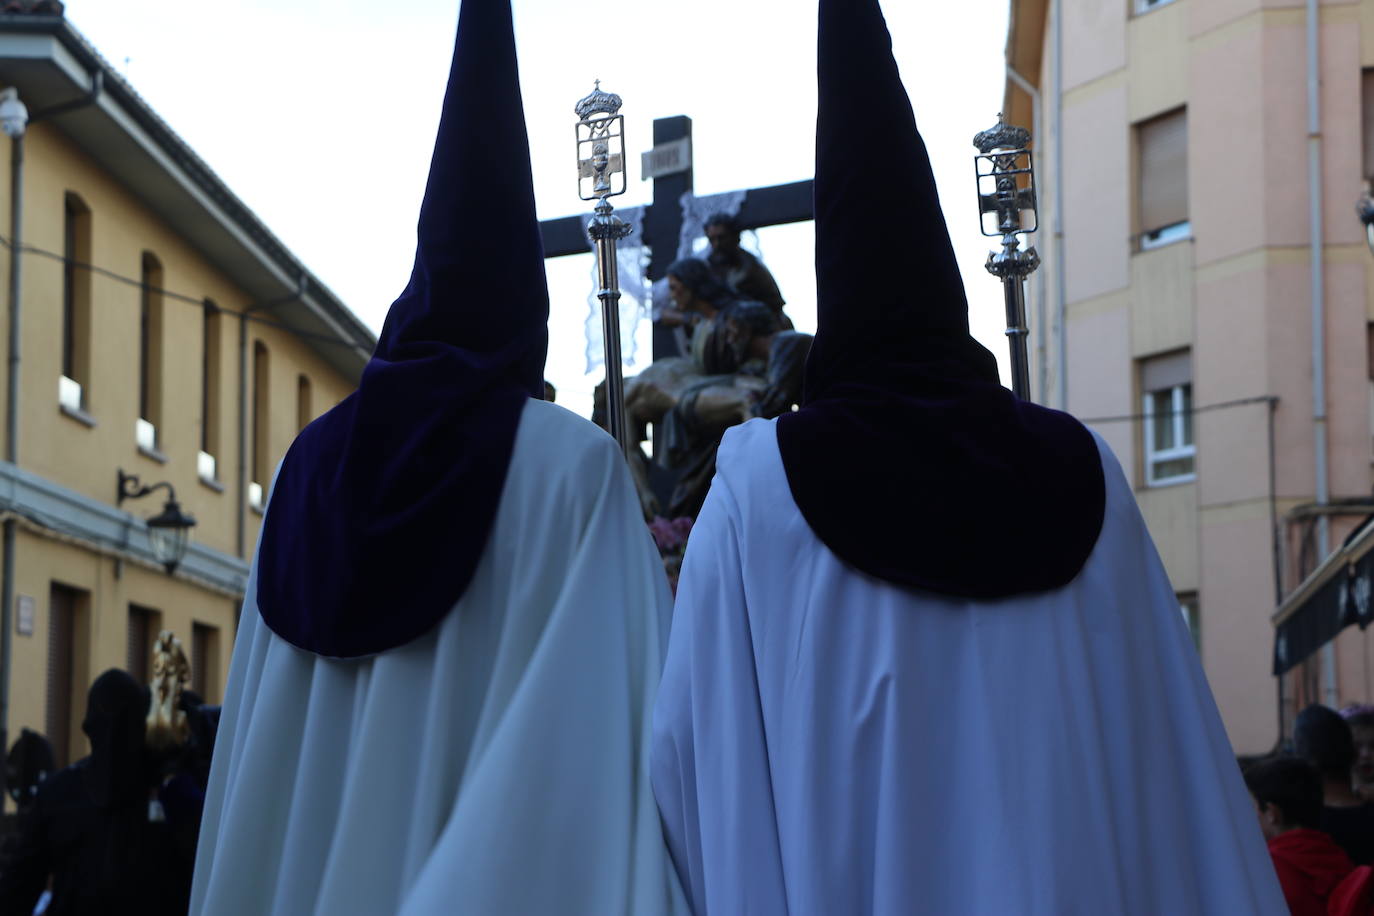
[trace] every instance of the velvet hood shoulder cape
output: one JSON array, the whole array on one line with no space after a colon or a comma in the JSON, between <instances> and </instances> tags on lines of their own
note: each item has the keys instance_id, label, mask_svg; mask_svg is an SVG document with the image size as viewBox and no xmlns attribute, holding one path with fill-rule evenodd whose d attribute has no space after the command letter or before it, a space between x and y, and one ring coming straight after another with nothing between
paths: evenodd
<instances>
[{"instance_id":1,"label":"velvet hood shoulder cape","mask_svg":"<svg viewBox=\"0 0 1374 916\"><path fill-rule=\"evenodd\" d=\"M453 68L420 223L419 249L410 285L394 306L358 393L304 431L281 469L241 614L206 796L190 908L192 916L426 916L441 913L625 916L684 913L682 896L666 853L648 780L648 727L666 643L672 596L616 442L587 421L540 399L547 308L518 88L510 0L462 0Z\"/></svg>"},{"instance_id":2,"label":"velvet hood shoulder cape","mask_svg":"<svg viewBox=\"0 0 1374 916\"><path fill-rule=\"evenodd\" d=\"M364 659L338 660L299 650L268 630L253 603L251 582L234 651L202 820L190 914L194 916L425 916L446 913L594 916L670 916L687 912L665 848L649 780L649 724L665 651L672 601L660 559L646 528L622 453L605 433L559 406L530 399L523 413L489 545L457 606L429 632L404 646Z\"/></svg>"},{"instance_id":3,"label":"velvet hood shoulder cape","mask_svg":"<svg viewBox=\"0 0 1374 916\"><path fill-rule=\"evenodd\" d=\"M1000 385L995 358L970 337L964 289L939 203L931 164L891 50L891 41L877 0L821 0L819 30L819 97L815 191L818 328L806 367L803 406L778 422L778 439L792 495L816 535L844 562L889 582L950 595L989 598L1052 589L1074 579L1094 546L1103 520L1104 486L1099 456L1090 433L1073 417L1018 400ZM989 562L988 538L996 531L997 562Z\"/></svg>"},{"instance_id":4,"label":"velvet hood shoulder cape","mask_svg":"<svg viewBox=\"0 0 1374 916\"><path fill-rule=\"evenodd\" d=\"M379 342L356 392L302 431L281 463L260 542L257 599L264 620L275 633L299 648L330 657L363 657L405 644L433 628L463 595L487 543L504 482L522 409L529 398L542 396L547 339L548 302L509 0L469 0L462 5L455 51L418 228L417 254L408 286L390 309Z\"/></svg>"},{"instance_id":5,"label":"velvet hood shoulder cape","mask_svg":"<svg viewBox=\"0 0 1374 916\"><path fill-rule=\"evenodd\" d=\"M808 367L809 404L775 421L754 419L725 433L715 479L687 545L653 725L652 782L672 858L696 916L826 916L841 914L1282 916L1285 907L1254 811L1178 604L1121 468L1105 444L1067 416L1020 403L997 384L991 357L969 339L962 297L926 161L897 74L877 0L820 0L821 85L817 201L821 325ZM863 204L873 175L896 176L890 218ZM916 263L914 283L865 279L871 246L893 272ZM860 169L859 155L884 163Z\"/></svg>"},{"instance_id":6,"label":"velvet hood shoulder cape","mask_svg":"<svg viewBox=\"0 0 1374 916\"><path fill-rule=\"evenodd\" d=\"M791 500L774 421L754 420L728 431L718 454L718 472L686 550L653 725L652 781L669 847L696 916L829 916L835 914L1206 916L1281 916L1286 910L1250 799L1175 595L1121 469L1104 442L1096 441L1107 484L1107 512L1097 545L1074 581L1059 589L988 601L943 595L886 582L856 570L823 545Z\"/></svg>"}]
</instances>

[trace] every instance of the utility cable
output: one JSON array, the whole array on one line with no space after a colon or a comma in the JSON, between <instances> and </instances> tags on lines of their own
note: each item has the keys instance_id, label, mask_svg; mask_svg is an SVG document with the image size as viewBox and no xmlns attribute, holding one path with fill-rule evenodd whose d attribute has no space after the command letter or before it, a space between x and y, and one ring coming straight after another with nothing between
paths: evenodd
<instances>
[{"instance_id":1,"label":"utility cable","mask_svg":"<svg viewBox=\"0 0 1374 916\"><path fill-rule=\"evenodd\" d=\"M333 336L302 330L282 322L221 308L205 297L195 297L151 285L108 269L67 257L61 254L26 244L21 244L18 249L20 253L32 254L95 274L138 289L158 294L170 300L192 305L202 309L211 308L219 312L227 312L250 322L283 330L300 338L341 346L356 350L361 348L359 344L343 340ZM7 237L0 234L0 247L12 249L12 241Z\"/></svg>"},{"instance_id":2,"label":"utility cable","mask_svg":"<svg viewBox=\"0 0 1374 916\"><path fill-rule=\"evenodd\" d=\"M1142 421L1159 417L1182 415L1191 415L1255 404L1276 404L1279 400L1278 396L1264 395L1239 399L1180 410L1171 408L1148 414L1140 413L1125 415L1091 418L1080 418L1080 422L1087 424L1101 424L1117 422L1127 422Z\"/></svg>"}]
</instances>

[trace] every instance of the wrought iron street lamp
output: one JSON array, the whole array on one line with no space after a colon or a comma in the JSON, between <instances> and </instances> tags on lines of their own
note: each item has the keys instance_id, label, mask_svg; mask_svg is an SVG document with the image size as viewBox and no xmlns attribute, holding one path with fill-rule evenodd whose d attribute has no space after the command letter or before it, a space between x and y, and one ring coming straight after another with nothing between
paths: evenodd
<instances>
[{"instance_id":1,"label":"wrought iron street lamp","mask_svg":"<svg viewBox=\"0 0 1374 916\"><path fill-rule=\"evenodd\" d=\"M166 569L169 574L173 573L184 557L188 548L190 529L196 525L194 517L184 513L176 499L174 488L167 482L160 482L150 485L143 485L137 475L128 474L119 469L117 506L127 499L140 499L158 489L166 489L168 497L161 512L146 520L150 547L155 557Z\"/></svg>"}]
</instances>

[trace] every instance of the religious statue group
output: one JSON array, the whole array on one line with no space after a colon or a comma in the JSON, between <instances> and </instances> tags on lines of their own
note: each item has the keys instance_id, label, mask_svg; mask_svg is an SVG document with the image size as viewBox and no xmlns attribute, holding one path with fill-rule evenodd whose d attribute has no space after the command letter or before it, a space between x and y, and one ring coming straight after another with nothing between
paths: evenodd
<instances>
[{"instance_id":1,"label":"religious statue group","mask_svg":"<svg viewBox=\"0 0 1374 916\"><path fill-rule=\"evenodd\" d=\"M738 246L738 225L712 219L710 256L673 264L662 319L683 330L683 355L653 364L625 389L631 424L651 426L677 482L664 511L692 517L685 554L674 600L633 481L645 469L593 423L543 399L549 309L509 0L462 0L456 45L419 223L416 262L355 393L301 431L278 469L247 586L205 798L189 908L194 916L809 914L1275 915L1287 912L1257 817L1167 577L1112 449L1074 417L1021 400L1000 384L996 359L969 335L968 308L925 146L895 62L879 0L820 0L815 176L817 333L796 333L769 272ZM109 870L86 893L126 893ZM52 914L87 912L54 894ZM862 269L869 263L903 264L900 274Z\"/></svg>"},{"instance_id":2,"label":"religious statue group","mask_svg":"<svg viewBox=\"0 0 1374 916\"><path fill-rule=\"evenodd\" d=\"M715 472L715 453L725 430L755 417L770 419L789 411L801 401L803 370L813 336L796 331L783 309L785 304L774 277L760 259L740 247L741 228L735 218L719 213L706 221L705 232L712 248L707 258L681 258L667 269L667 289L672 304L660 311L659 324L683 331L679 339L683 355L660 358L626 384L625 409L635 441L647 440L650 423L660 437L655 456L673 481L666 502L652 489L642 464L631 465L647 517L695 518L702 505ZM599 423L604 405L604 386L597 389Z\"/></svg>"}]
</instances>

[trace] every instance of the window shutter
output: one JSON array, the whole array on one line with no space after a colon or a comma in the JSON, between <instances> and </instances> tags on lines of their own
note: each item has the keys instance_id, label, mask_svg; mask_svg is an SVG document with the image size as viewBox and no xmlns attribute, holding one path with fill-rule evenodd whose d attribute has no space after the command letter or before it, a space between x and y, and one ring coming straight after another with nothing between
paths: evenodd
<instances>
[{"instance_id":1,"label":"window shutter","mask_svg":"<svg viewBox=\"0 0 1374 916\"><path fill-rule=\"evenodd\" d=\"M1142 391L1146 393L1166 390L1191 382L1191 358L1190 351L1184 350L1178 352L1148 359L1142 362Z\"/></svg>"},{"instance_id":2,"label":"window shutter","mask_svg":"<svg viewBox=\"0 0 1374 916\"><path fill-rule=\"evenodd\" d=\"M1365 69L1362 76L1362 115L1363 137L1363 176L1368 180L1374 181L1374 69Z\"/></svg>"},{"instance_id":3,"label":"window shutter","mask_svg":"<svg viewBox=\"0 0 1374 916\"><path fill-rule=\"evenodd\" d=\"M57 765L62 768L70 763L71 701L73 670L73 637L76 596L71 589L53 585L50 589L48 667L45 725L46 736L52 744Z\"/></svg>"},{"instance_id":4,"label":"window shutter","mask_svg":"<svg viewBox=\"0 0 1374 916\"><path fill-rule=\"evenodd\" d=\"M1140 225L1142 232L1150 232L1189 220L1186 111L1180 110L1143 123L1138 126L1139 168L1139 203Z\"/></svg>"},{"instance_id":5,"label":"window shutter","mask_svg":"<svg viewBox=\"0 0 1374 916\"><path fill-rule=\"evenodd\" d=\"M128 620L127 670L138 683L146 685L150 682L149 656L152 643L151 623L153 614L149 610L135 605L130 605Z\"/></svg>"}]
</instances>

